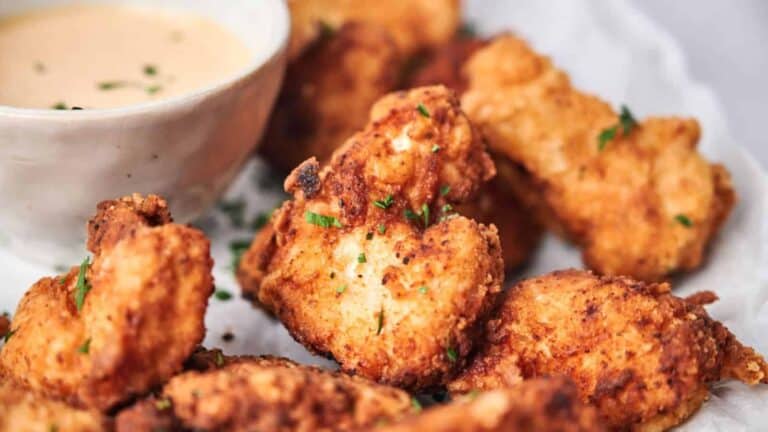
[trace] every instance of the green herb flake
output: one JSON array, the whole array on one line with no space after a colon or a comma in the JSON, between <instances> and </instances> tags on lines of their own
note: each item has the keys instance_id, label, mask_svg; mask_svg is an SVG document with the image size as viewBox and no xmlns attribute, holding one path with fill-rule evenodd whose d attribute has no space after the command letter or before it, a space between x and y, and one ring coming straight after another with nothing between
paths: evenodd
<instances>
[{"instance_id":1,"label":"green herb flake","mask_svg":"<svg viewBox=\"0 0 768 432\"><path fill-rule=\"evenodd\" d=\"M440 151L441 147L438 145L436 144L432 146L431 151L432 153L436 153Z\"/></svg>"},{"instance_id":2,"label":"green herb flake","mask_svg":"<svg viewBox=\"0 0 768 432\"><path fill-rule=\"evenodd\" d=\"M121 81L104 81L106 82L102 82L98 83L98 88L103 91L105 91L117 89L126 86L126 83Z\"/></svg>"},{"instance_id":3,"label":"green herb flake","mask_svg":"<svg viewBox=\"0 0 768 432\"><path fill-rule=\"evenodd\" d=\"M261 212L257 214L257 215L251 223L251 230L256 231L261 230L267 224L271 218L275 210L268 212Z\"/></svg>"},{"instance_id":4,"label":"green herb flake","mask_svg":"<svg viewBox=\"0 0 768 432\"><path fill-rule=\"evenodd\" d=\"M229 245L230 251L232 255L232 267L235 271L239 268L242 257L245 252L249 249L251 242L250 240L232 240Z\"/></svg>"},{"instance_id":5,"label":"green herb flake","mask_svg":"<svg viewBox=\"0 0 768 432\"><path fill-rule=\"evenodd\" d=\"M220 211L224 213L235 228L240 228L244 226L246 204L243 199L236 199L232 200L219 202L218 207Z\"/></svg>"},{"instance_id":6,"label":"green herb flake","mask_svg":"<svg viewBox=\"0 0 768 432\"><path fill-rule=\"evenodd\" d=\"M382 307L379 312L378 317L377 330L376 335L380 335L382 333L384 318L384 314L383 307Z\"/></svg>"},{"instance_id":7,"label":"green herb flake","mask_svg":"<svg viewBox=\"0 0 768 432\"><path fill-rule=\"evenodd\" d=\"M450 193L451 188L447 185L443 185L440 189L440 194L441 196L445 196L449 193Z\"/></svg>"},{"instance_id":8,"label":"green herb flake","mask_svg":"<svg viewBox=\"0 0 768 432\"><path fill-rule=\"evenodd\" d=\"M75 299L76 308L78 312L82 309L86 294L90 291L91 287L89 283L86 278L86 274L88 269L90 265L90 258L86 257L80 265L75 288L74 301Z\"/></svg>"},{"instance_id":9,"label":"green herb flake","mask_svg":"<svg viewBox=\"0 0 768 432\"><path fill-rule=\"evenodd\" d=\"M372 240L374 236L375 235L371 232L368 232L366 235L366 240Z\"/></svg>"},{"instance_id":10,"label":"green herb flake","mask_svg":"<svg viewBox=\"0 0 768 432\"><path fill-rule=\"evenodd\" d=\"M342 284L344 285L341 285L336 288L336 292L339 294L341 294L345 292L347 288L347 284Z\"/></svg>"},{"instance_id":11,"label":"green herb flake","mask_svg":"<svg viewBox=\"0 0 768 432\"><path fill-rule=\"evenodd\" d=\"M690 218L683 214L677 214L674 219L679 223L684 226L684 227L689 228L693 226L693 223Z\"/></svg>"},{"instance_id":12,"label":"green herb flake","mask_svg":"<svg viewBox=\"0 0 768 432\"><path fill-rule=\"evenodd\" d=\"M331 227L342 228L343 226L339 220L333 216L329 216L323 215L309 211L305 211L305 219L308 223L319 226L323 228L329 228Z\"/></svg>"},{"instance_id":13,"label":"green herb flake","mask_svg":"<svg viewBox=\"0 0 768 432\"><path fill-rule=\"evenodd\" d=\"M67 280L67 275L66 275L59 277L59 284L62 285L66 284Z\"/></svg>"},{"instance_id":14,"label":"green herb flake","mask_svg":"<svg viewBox=\"0 0 768 432\"><path fill-rule=\"evenodd\" d=\"M150 76L156 76L157 74L157 69L156 65L148 64L144 66L143 71L145 75Z\"/></svg>"},{"instance_id":15,"label":"green herb flake","mask_svg":"<svg viewBox=\"0 0 768 432\"><path fill-rule=\"evenodd\" d=\"M158 411L163 411L168 409L171 408L172 403L169 399L163 398L164 399L159 399L155 402L155 406Z\"/></svg>"},{"instance_id":16,"label":"green herb flake","mask_svg":"<svg viewBox=\"0 0 768 432\"><path fill-rule=\"evenodd\" d=\"M422 294L426 294L428 291L428 287L424 285L423 285L419 287L418 291Z\"/></svg>"},{"instance_id":17,"label":"green herb flake","mask_svg":"<svg viewBox=\"0 0 768 432\"><path fill-rule=\"evenodd\" d=\"M7 344L11 337L16 333L18 329L11 329L4 335L3 342Z\"/></svg>"},{"instance_id":18,"label":"green herb flake","mask_svg":"<svg viewBox=\"0 0 768 432\"><path fill-rule=\"evenodd\" d=\"M81 354L89 354L90 346L91 342L91 338L89 338L85 340L85 341L79 348L78 346L77 352Z\"/></svg>"},{"instance_id":19,"label":"green herb flake","mask_svg":"<svg viewBox=\"0 0 768 432\"><path fill-rule=\"evenodd\" d=\"M414 212L410 209L405 209L404 212L404 217L409 220L415 220L419 218L419 215Z\"/></svg>"},{"instance_id":20,"label":"green herb flake","mask_svg":"<svg viewBox=\"0 0 768 432\"><path fill-rule=\"evenodd\" d=\"M216 351L215 360L215 364L218 368L219 367L223 366L224 362L224 358L222 353L220 352L222 351Z\"/></svg>"},{"instance_id":21,"label":"green herb flake","mask_svg":"<svg viewBox=\"0 0 768 432\"><path fill-rule=\"evenodd\" d=\"M424 203L421 208L424 225L426 227L428 227L430 223L430 210L426 203Z\"/></svg>"},{"instance_id":22,"label":"green herb flake","mask_svg":"<svg viewBox=\"0 0 768 432\"><path fill-rule=\"evenodd\" d=\"M145 87L146 94L153 95L161 91L162 91L163 87L159 85L153 85Z\"/></svg>"},{"instance_id":23,"label":"green herb flake","mask_svg":"<svg viewBox=\"0 0 768 432\"><path fill-rule=\"evenodd\" d=\"M394 200L392 195L391 194L381 200L377 200L373 202L373 205L379 208L383 209L387 209L393 204Z\"/></svg>"},{"instance_id":24,"label":"green herb flake","mask_svg":"<svg viewBox=\"0 0 768 432\"><path fill-rule=\"evenodd\" d=\"M444 213L449 213L453 211L453 209L452 205L448 204L446 204L442 206L441 211Z\"/></svg>"},{"instance_id":25,"label":"green herb flake","mask_svg":"<svg viewBox=\"0 0 768 432\"><path fill-rule=\"evenodd\" d=\"M416 413L418 413L422 411L422 405L419 400L415 397L411 397L411 404L412 410Z\"/></svg>"},{"instance_id":26,"label":"green herb flake","mask_svg":"<svg viewBox=\"0 0 768 432\"><path fill-rule=\"evenodd\" d=\"M450 362L454 363L458 360L458 355L455 349L451 347L447 347L446 354Z\"/></svg>"},{"instance_id":27,"label":"green herb flake","mask_svg":"<svg viewBox=\"0 0 768 432\"><path fill-rule=\"evenodd\" d=\"M608 142L614 139L620 131L623 136L627 136L637 127L638 123L627 106L625 105L621 105L618 124L612 126L601 131L601 132L598 136L598 151L603 151Z\"/></svg>"},{"instance_id":28,"label":"green herb flake","mask_svg":"<svg viewBox=\"0 0 768 432\"><path fill-rule=\"evenodd\" d=\"M223 289L217 289L214 293L215 298L221 301L227 301L231 299L232 298L232 294L228 291Z\"/></svg>"},{"instance_id":29,"label":"green herb flake","mask_svg":"<svg viewBox=\"0 0 768 432\"><path fill-rule=\"evenodd\" d=\"M387 229L385 225L383 224L379 224L377 228L378 232L381 234L385 234Z\"/></svg>"},{"instance_id":30,"label":"green herb flake","mask_svg":"<svg viewBox=\"0 0 768 432\"><path fill-rule=\"evenodd\" d=\"M603 130L598 137L598 150L601 151L604 149L608 142L612 140L615 136L617 132L618 126L614 126Z\"/></svg>"},{"instance_id":31,"label":"green herb flake","mask_svg":"<svg viewBox=\"0 0 768 432\"><path fill-rule=\"evenodd\" d=\"M426 107L421 103L419 103L417 107L417 111L424 117L426 118L430 118L430 114Z\"/></svg>"},{"instance_id":32,"label":"green herb flake","mask_svg":"<svg viewBox=\"0 0 768 432\"><path fill-rule=\"evenodd\" d=\"M357 262L361 264L366 263L367 261L365 253L360 253L357 258Z\"/></svg>"},{"instance_id":33,"label":"green herb flake","mask_svg":"<svg viewBox=\"0 0 768 432\"><path fill-rule=\"evenodd\" d=\"M68 108L68 106L63 102L59 102L51 106L51 109L56 110L67 110Z\"/></svg>"}]
</instances>

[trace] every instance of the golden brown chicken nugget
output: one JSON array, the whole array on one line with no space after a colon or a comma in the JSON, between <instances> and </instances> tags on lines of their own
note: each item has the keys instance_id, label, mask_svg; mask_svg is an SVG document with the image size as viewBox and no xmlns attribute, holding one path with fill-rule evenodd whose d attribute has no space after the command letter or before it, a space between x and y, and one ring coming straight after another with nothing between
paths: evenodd
<instances>
[{"instance_id":1,"label":"golden brown chicken nugget","mask_svg":"<svg viewBox=\"0 0 768 432\"><path fill-rule=\"evenodd\" d=\"M602 431L606 429L600 424L596 411L591 407L582 405L574 385L569 380L561 378L552 379L540 378L524 382L510 389L502 389L469 395L449 404L428 409L420 415L415 415L403 421L391 425L372 429L381 432L421 432L425 431L444 432L575 432Z\"/></svg>"},{"instance_id":2,"label":"golden brown chicken nugget","mask_svg":"<svg viewBox=\"0 0 768 432\"><path fill-rule=\"evenodd\" d=\"M212 264L208 241L201 231L176 224L145 226L143 221L156 219L143 215L138 218L127 217L123 210L112 212L109 205L101 205L97 218L99 227L92 221L90 234L106 233L97 241L93 236L88 243L95 252L93 264L89 266L87 260L63 277L41 279L22 298L12 322L13 335L0 352L0 375L26 386L39 393L63 399L74 404L105 410L120 402L162 383L180 370L184 361L204 337L204 315L213 287L211 273ZM164 203L158 207L157 220L167 220ZM111 202L118 207L130 199Z\"/></svg>"},{"instance_id":3,"label":"golden brown chicken nugget","mask_svg":"<svg viewBox=\"0 0 768 432\"><path fill-rule=\"evenodd\" d=\"M768 383L768 364L753 349L742 346L722 324L710 318L701 306L669 294L669 283L648 284L624 277L599 277L585 271L568 270L553 273L521 282L509 291L505 300L487 326L487 341L469 367L449 388L453 393L509 387L532 377L563 374L574 380L583 401L595 405L601 416L610 427L623 430L664 430L680 423L694 413L708 396L708 384L723 379L737 379L749 384Z\"/></svg>"},{"instance_id":4,"label":"golden brown chicken nugget","mask_svg":"<svg viewBox=\"0 0 768 432\"><path fill-rule=\"evenodd\" d=\"M291 39L288 51L289 59L295 59L318 38L341 27L349 21L369 22L381 26L391 33L399 50L407 55L447 42L456 32L459 26L461 11L459 0L389 0L385 1L371 0L289 0L288 5L291 13L292 23Z\"/></svg>"},{"instance_id":5,"label":"golden brown chicken nugget","mask_svg":"<svg viewBox=\"0 0 768 432\"><path fill-rule=\"evenodd\" d=\"M271 225L259 234L242 259L238 274L244 293L274 313L296 339L315 352L330 355L339 362L343 370L382 382L417 390L439 385L461 367L481 324L501 289L503 268L497 230L453 213L452 206L470 200L483 182L493 176L494 169L482 143L458 105L455 95L440 85L391 94L373 106L371 123L342 146L322 170L314 159L301 164L286 180L286 190L295 196L274 214Z\"/></svg>"},{"instance_id":6,"label":"golden brown chicken nugget","mask_svg":"<svg viewBox=\"0 0 768 432\"><path fill-rule=\"evenodd\" d=\"M474 37L463 37L457 36L446 44L438 46L431 52L424 56L424 62L411 76L407 78L406 87L414 87L441 84L453 89L460 94L466 90L468 83L468 79L463 68L468 59L476 52L488 44L487 40Z\"/></svg>"},{"instance_id":7,"label":"golden brown chicken nugget","mask_svg":"<svg viewBox=\"0 0 768 432\"><path fill-rule=\"evenodd\" d=\"M585 264L602 274L631 276L645 280L659 280L674 272L693 270L701 265L706 247L732 208L735 198L727 171L722 166L709 164L696 150L701 130L696 120L677 118L650 118L638 123L626 108L619 116L605 102L574 89L565 73L555 68L548 59L537 54L523 41L512 36L501 36L474 54L464 67L470 84L462 99L462 106L472 120L483 132L493 153L521 167L525 175L509 187L521 189L519 195L532 208L536 209L540 219L582 246Z\"/></svg>"},{"instance_id":8,"label":"golden brown chicken nugget","mask_svg":"<svg viewBox=\"0 0 768 432\"><path fill-rule=\"evenodd\" d=\"M27 390L6 381L0 381L0 432L98 432L110 430L109 425L109 420L96 410L83 410L71 407L62 402L39 397Z\"/></svg>"},{"instance_id":9,"label":"golden brown chicken nugget","mask_svg":"<svg viewBox=\"0 0 768 432\"><path fill-rule=\"evenodd\" d=\"M297 364L287 359L268 357L222 357L220 366L200 371L190 371L172 378L164 388L161 396L138 405L120 414L117 420L117 431L152 431L144 425L151 424L152 428L162 426L176 430L213 430L231 432L260 430L269 431L345 431L396 420L412 410L411 398L406 392L348 375Z\"/></svg>"},{"instance_id":10,"label":"golden brown chicken nugget","mask_svg":"<svg viewBox=\"0 0 768 432\"><path fill-rule=\"evenodd\" d=\"M288 66L286 77L262 143L262 152L269 161L286 171L292 169L308 158L313 156L324 161L347 139L363 127L367 121L370 108L375 101L395 87L401 60L396 46L386 30L374 24L352 22L344 25L336 32L317 41L299 58Z\"/></svg>"}]
</instances>

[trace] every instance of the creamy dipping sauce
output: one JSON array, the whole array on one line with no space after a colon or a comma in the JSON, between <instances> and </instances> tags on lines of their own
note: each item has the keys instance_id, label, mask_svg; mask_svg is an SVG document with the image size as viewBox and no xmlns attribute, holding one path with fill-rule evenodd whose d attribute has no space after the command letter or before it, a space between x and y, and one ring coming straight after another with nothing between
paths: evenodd
<instances>
[{"instance_id":1,"label":"creamy dipping sauce","mask_svg":"<svg viewBox=\"0 0 768 432\"><path fill-rule=\"evenodd\" d=\"M242 70L252 61L253 54L243 42L226 29L209 19L187 13L139 7L86 5L85 4L40 9L16 16L0 18L0 105L25 108L70 109L74 107L83 109L117 107L166 98L192 91L229 77Z\"/></svg>"}]
</instances>

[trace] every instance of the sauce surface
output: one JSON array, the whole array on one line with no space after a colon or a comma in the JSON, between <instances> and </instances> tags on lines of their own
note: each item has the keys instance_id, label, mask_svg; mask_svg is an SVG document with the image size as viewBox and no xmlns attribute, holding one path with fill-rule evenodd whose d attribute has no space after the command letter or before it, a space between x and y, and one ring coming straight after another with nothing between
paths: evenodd
<instances>
[{"instance_id":1,"label":"sauce surface","mask_svg":"<svg viewBox=\"0 0 768 432\"><path fill-rule=\"evenodd\" d=\"M72 5L40 9L16 16L0 18L0 105L24 108L70 109L74 107L83 109L117 107L166 98L195 90L231 76L244 69L252 60L253 54L245 44L227 29L209 19L190 14L157 9L121 6Z\"/></svg>"}]
</instances>

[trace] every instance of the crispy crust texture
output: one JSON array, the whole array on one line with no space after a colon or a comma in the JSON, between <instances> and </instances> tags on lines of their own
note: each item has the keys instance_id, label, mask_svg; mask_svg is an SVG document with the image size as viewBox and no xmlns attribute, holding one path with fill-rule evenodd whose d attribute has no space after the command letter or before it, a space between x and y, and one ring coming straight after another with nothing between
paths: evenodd
<instances>
[{"instance_id":1,"label":"crispy crust texture","mask_svg":"<svg viewBox=\"0 0 768 432\"><path fill-rule=\"evenodd\" d=\"M249 251L244 255L237 275L246 293L280 318L295 338L313 351L333 356L344 370L382 382L413 389L421 389L439 385L462 366L479 326L499 294L504 271L496 229L452 213L444 205L455 205L471 199L483 182L494 175L494 167L451 91L439 86L390 94L373 107L370 124L335 153L330 163L321 170L316 160L309 160L294 170L284 185L295 197L274 214L271 226L258 235ZM332 218L325 229L307 221L314 215ZM386 201L390 195L392 201L381 209L373 203Z\"/></svg>"},{"instance_id":2,"label":"crispy crust texture","mask_svg":"<svg viewBox=\"0 0 768 432\"><path fill-rule=\"evenodd\" d=\"M324 36L307 48L303 55L288 66L285 81L262 143L262 153L274 164L287 171L313 156L324 162L346 140L366 124L370 108L376 100L394 88L398 77L398 66L401 61L399 52L389 33L383 28L373 23L349 22L332 34Z\"/></svg>"},{"instance_id":3,"label":"crispy crust texture","mask_svg":"<svg viewBox=\"0 0 768 432\"><path fill-rule=\"evenodd\" d=\"M83 410L71 407L62 402L36 396L31 392L6 381L0 381L0 432L28 432L47 431L70 432L99 432L111 430L109 420L96 410Z\"/></svg>"},{"instance_id":4,"label":"crispy crust texture","mask_svg":"<svg viewBox=\"0 0 768 432\"><path fill-rule=\"evenodd\" d=\"M213 286L211 274L212 264L208 241L199 230L163 222L170 220L165 202L151 195L144 201L138 196L100 204L97 216L91 221L89 245L94 252L94 261L85 274L89 289L79 312L75 300L79 268L73 267L66 276L40 279L22 298L12 322L13 336L0 352L0 375L49 396L63 399L73 404L105 410L162 383L180 370L184 361L204 337L204 314ZM156 209L148 214L141 209Z\"/></svg>"},{"instance_id":5,"label":"crispy crust texture","mask_svg":"<svg viewBox=\"0 0 768 432\"><path fill-rule=\"evenodd\" d=\"M459 26L461 13L459 0L388 0L384 2L376 0L289 0L288 5L291 13L292 23L291 39L288 51L289 59L296 59L315 41L326 33L342 27L346 23L352 21L371 23L381 26L391 33L397 47L403 54L410 55L447 42L456 32Z\"/></svg>"},{"instance_id":6,"label":"crispy crust texture","mask_svg":"<svg viewBox=\"0 0 768 432\"><path fill-rule=\"evenodd\" d=\"M120 414L117 420L117 431L150 431L157 427L165 427L169 430L214 430L232 432L260 430L276 431L344 431L372 426L380 422L393 422L411 411L411 398L406 392L358 378L313 367L299 365L287 359L270 357L219 357L218 365L205 358L196 360L197 369L175 376L164 388L161 396L138 404ZM158 404L159 399L171 402L167 407Z\"/></svg>"},{"instance_id":7,"label":"crispy crust texture","mask_svg":"<svg viewBox=\"0 0 768 432\"><path fill-rule=\"evenodd\" d=\"M749 384L768 383L768 366L760 355L741 345L723 325L709 317L700 305L671 295L668 284L647 284L623 277L598 277L588 272L569 270L552 273L522 282L510 290L500 308L487 325L486 343L463 374L448 386L451 391L457 393L506 387L537 376L565 375L573 379L583 400L594 405L608 425L615 429L662 430L678 424L695 412L707 396L707 384L725 378L735 378ZM711 295L698 295L695 300L712 301Z\"/></svg>"},{"instance_id":8,"label":"crispy crust texture","mask_svg":"<svg viewBox=\"0 0 768 432\"><path fill-rule=\"evenodd\" d=\"M696 150L700 134L699 124L694 119L674 118L647 118L626 135L620 128L613 138L600 144L599 135L619 122L619 117L605 102L574 89L565 73L555 68L548 59L537 54L524 41L512 36L499 36L471 57L464 69L470 85L462 97L462 106L472 120L483 132L493 153L520 167L523 174L509 188L520 190L518 196L536 213L541 221L582 246L585 264L601 274L630 276L647 281L660 280L673 273L693 270L701 265L706 247L733 207L735 196L727 171L722 166L709 164Z\"/></svg>"},{"instance_id":9,"label":"crispy crust texture","mask_svg":"<svg viewBox=\"0 0 768 432\"><path fill-rule=\"evenodd\" d=\"M533 432L552 431L569 432L604 431L594 408L583 405L579 399L575 386L569 380L562 378L551 379L541 378L524 382L514 388L495 390L461 398L449 404L428 409L422 414L413 416L403 421L390 426L380 427L375 431L388 432L420 432L424 431L445 432Z\"/></svg>"}]
</instances>

